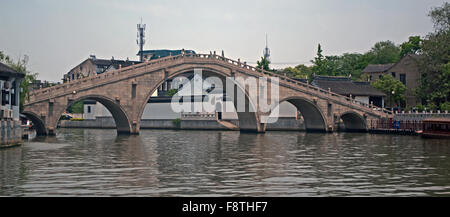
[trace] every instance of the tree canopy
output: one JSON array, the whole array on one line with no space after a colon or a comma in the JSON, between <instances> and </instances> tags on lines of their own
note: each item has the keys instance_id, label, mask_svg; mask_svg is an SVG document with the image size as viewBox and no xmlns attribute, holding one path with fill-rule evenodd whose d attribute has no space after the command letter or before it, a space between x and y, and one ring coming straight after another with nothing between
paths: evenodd
<instances>
[{"instance_id":1,"label":"tree canopy","mask_svg":"<svg viewBox=\"0 0 450 217\"><path fill-rule=\"evenodd\" d=\"M416 94L431 107L440 108L438 107L447 108L450 104L450 65L449 61L450 57L450 3L446 2L440 7L433 8L428 15L432 20L434 28L434 32L430 33L425 37L414 35L409 37L408 40L398 45L389 40L377 42L370 50L364 53L345 53L341 55L324 55L326 49L318 43L316 55L311 61L312 65L308 66L303 64L295 67L288 67L282 70L276 72L283 73L291 77L312 79L314 75L339 76L348 76L355 80L366 80L360 76L362 71L368 64L381 64L396 63L403 57L409 54L417 54L420 72L421 72L420 85L416 90ZM387 85L384 89L389 89L392 85L390 79L386 78L375 85L379 88L383 85ZM394 101L398 102L402 100L399 95ZM394 91L398 93L403 91Z\"/></svg>"},{"instance_id":2,"label":"tree canopy","mask_svg":"<svg viewBox=\"0 0 450 217\"><path fill-rule=\"evenodd\" d=\"M444 3L442 7L434 8L429 14L434 24L434 32L427 35L422 44L421 49L422 54L419 62L419 66L421 73L420 86L417 90L417 93L431 108L434 104L436 107L450 101L450 65L449 61L450 57L450 3Z\"/></svg>"},{"instance_id":3,"label":"tree canopy","mask_svg":"<svg viewBox=\"0 0 450 217\"><path fill-rule=\"evenodd\" d=\"M263 69L264 70L269 71L271 70L269 64L270 66L270 61L265 58L266 57L261 57L261 61L257 61L257 68Z\"/></svg>"},{"instance_id":4,"label":"tree canopy","mask_svg":"<svg viewBox=\"0 0 450 217\"><path fill-rule=\"evenodd\" d=\"M423 41L420 36L410 36L408 41L401 44L400 47L401 51L400 52L400 57L403 57L407 55L408 54L416 54L421 53L421 45Z\"/></svg>"},{"instance_id":5,"label":"tree canopy","mask_svg":"<svg viewBox=\"0 0 450 217\"><path fill-rule=\"evenodd\" d=\"M0 62L1 62L7 65L13 69L18 72L24 73L25 75L24 79L22 81L20 86L21 90L20 95L20 112L22 112L25 99L29 99L30 84L34 82L36 80L38 73L33 73L28 71L27 68L28 60L28 56L26 55L25 54L23 58L19 58L16 62L11 58L7 55L0 51Z\"/></svg>"},{"instance_id":6,"label":"tree canopy","mask_svg":"<svg viewBox=\"0 0 450 217\"><path fill-rule=\"evenodd\" d=\"M382 75L382 77L376 81L370 84L372 85L372 86L381 91L385 93L390 99L389 99L393 104L398 105L405 101L405 97L404 94L406 90L406 88L404 84L398 80L394 79L391 75Z\"/></svg>"}]
</instances>

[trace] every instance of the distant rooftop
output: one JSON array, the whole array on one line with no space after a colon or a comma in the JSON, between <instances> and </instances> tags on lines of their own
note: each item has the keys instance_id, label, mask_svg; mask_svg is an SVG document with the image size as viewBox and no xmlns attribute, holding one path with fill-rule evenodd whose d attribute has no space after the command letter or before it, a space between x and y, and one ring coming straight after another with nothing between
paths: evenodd
<instances>
[{"instance_id":1,"label":"distant rooftop","mask_svg":"<svg viewBox=\"0 0 450 217\"><path fill-rule=\"evenodd\" d=\"M108 59L104 59L90 58L95 65L100 66L108 66L112 65L117 66L120 64L123 67L129 66L134 64L141 63L138 61L122 60Z\"/></svg>"},{"instance_id":2,"label":"distant rooftop","mask_svg":"<svg viewBox=\"0 0 450 217\"><path fill-rule=\"evenodd\" d=\"M361 72L364 73L369 73L384 72L388 70L394 66L395 64L396 63L392 63L388 64L370 64Z\"/></svg>"},{"instance_id":3,"label":"distant rooftop","mask_svg":"<svg viewBox=\"0 0 450 217\"><path fill-rule=\"evenodd\" d=\"M14 70L10 67L2 63L0 63L0 76L1 78L14 77L24 77L25 75L24 73L18 72Z\"/></svg>"},{"instance_id":4,"label":"distant rooftop","mask_svg":"<svg viewBox=\"0 0 450 217\"><path fill-rule=\"evenodd\" d=\"M182 50L172 50L163 49L159 50L146 50L142 51L143 55L146 56L150 56L149 60L158 59L156 58L161 58L169 56L173 56L180 55L182 52ZM196 54L195 51L191 50L185 50L185 53L188 54ZM138 57L141 53L142 52L138 52Z\"/></svg>"},{"instance_id":5,"label":"distant rooftop","mask_svg":"<svg viewBox=\"0 0 450 217\"><path fill-rule=\"evenodd\" d=\"M371 86L369 82L354 82L348 77L323 76L316 76L312 82L312 84L326 90L330 88L332 92L342 95L346 95L346 96L350 95L357 96L385 96L387 95Z\"/></svg>"}]
</instances>

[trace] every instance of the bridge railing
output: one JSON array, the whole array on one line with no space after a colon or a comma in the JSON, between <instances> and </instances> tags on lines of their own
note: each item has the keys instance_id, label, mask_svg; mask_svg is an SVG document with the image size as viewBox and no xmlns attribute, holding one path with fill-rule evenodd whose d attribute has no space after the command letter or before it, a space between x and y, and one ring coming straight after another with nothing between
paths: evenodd
<instances>
[{"instance_id":1,"label":"bridge railing","mask_svg":"<svg viewBox=\"0 0 450 217\"><path fill-rule=\"evenodd\" d=\"M213 59L219 60L236 66L242 68L255 72L255 76L265 75L279 78L280 80L300 86L320 94L333 97L342 101L348 102L349 105L359 105L359 106L372 111L380 111L388 114L392 114L392 111L357 101L349 97L337 94L329 90L326 90L312 85L308 83L301 82L293 79L286 76L271 72L255 67L249 65L245 62L237 61L221 56L214 54L185 54L184 53L174 56L170 56L153 60L106 72L95 76L91 76L57 85L37 90L30 92L30 96L40 94L51 93L56 93L59 91L65 91L70 88L91 80L102 79L112 76L126 73L127 72L153 65L158 65L162 63L176 60L182 58L190 58Z\"/></svg>"},{"instance_id":2,"label":"bridge railing","mask_svg":"<svg viewBox=\"0 0 450 217\"><path fill-rule=\"evenodd\" d=\"M172 60L181 58L183 55L179 55L175 56L172 56L161 58L154 60L133 65L113 70L100 74L94 76L90 76L75 80L66 82L58 85L53 86L40 89L34 90L30 92L30 96L41 94L51 93L55 93L59 91L64 91L72 87L78 86L78 85L91 80L103 79L118 74L116 75L122 74L129 71L133 71L136 69L147 67L149 65L155 65L159 64L163 62L167 62Z\"/></svg>"},{"instance_id":3,"label":"bridge railing","mask_svg":"<svg viewBox=\"0 0 450 217\"><path fill-rule=\"evenodd\" d=\"M227 62L236 66L250 70L257 73L267 75L273 77L277 77L281 80L301 86L324 95L331 96L347 102L351 105L358 105L366 109L373 111L380 111L388 114L392 114L392 111L372 105L357 101L349 97L337 94L329 90L326 90L312 85L308 83L301 82L285 76L275 73L271 72L255 67L249 65L245 62L241 62L240 60L236 61L225 57L213 54L188 54L184 56L190 57L207 58L211 58L221 60Z\"/></svg>"}]
</instances>

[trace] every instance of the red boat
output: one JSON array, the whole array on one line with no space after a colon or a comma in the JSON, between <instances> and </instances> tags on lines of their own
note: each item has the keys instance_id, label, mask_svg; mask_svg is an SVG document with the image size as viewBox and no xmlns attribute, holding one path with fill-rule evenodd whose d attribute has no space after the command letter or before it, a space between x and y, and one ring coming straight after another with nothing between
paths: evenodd
<instances>
[{"instance_id":1,"label":"red boat","mask_svg":"<svg viewBox=\"0 0 450 217\"><path fill-rule=\"evenodd\" d=\"M423 128L422 137L427 138L433 138L450 139L450 118L432 118L428 119L424 119L422 125L423 123L422 130Z\"/></svg>"}]
</instances>

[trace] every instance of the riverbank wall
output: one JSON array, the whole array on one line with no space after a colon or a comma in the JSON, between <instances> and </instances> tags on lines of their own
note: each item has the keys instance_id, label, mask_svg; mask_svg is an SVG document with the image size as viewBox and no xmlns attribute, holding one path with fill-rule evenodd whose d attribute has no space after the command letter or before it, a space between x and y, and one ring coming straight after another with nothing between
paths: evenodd
<instances>
[{"instance_id":1,"label":"riverbank wall","mask_svg":"<svg viewBox=\"0 0 450 217\"><path fill-rule=\"evenodd\" d=\"M10 119L2 119L0 122L0 148L12 147L13 146L19 145L22 141L22 131L21 122L19 121L14 120Z\"/></svg>"},{"instance_id":2,"label":"riverbank wall","mask_svg":"<svg viewBox=\"0 0 450 217\"><path fill-rule=\"evenodd\" d=\"M181 120L178 122L172 119L142 119L141 122L141 129L173 129L196 130L230 130L227 127L215 120ZM114 120L112 117L98 117L95 119L87 119L80 121L61 120L58 127L65 128L89 128L112 129L116 128ZM305 130L303 120L299 119L289 118L279 118L277 122L267 124L267 130L282 131L300 131ZM239 120L225 120L238 128L239 126Z\"/></svg>"},{"instance_id":3,"label":"riverbank wall","mask_svg":"<svg viewBox=\"0 0 450 217\"><path fill-rule=\"evenodd\" d=\"M450 113L397 113L399 114L395 114L393 119L396 121L407 121L411 122L415 121L416 122L420 122L428 118L450 118Z\"/></svg>"}]
</instances>

